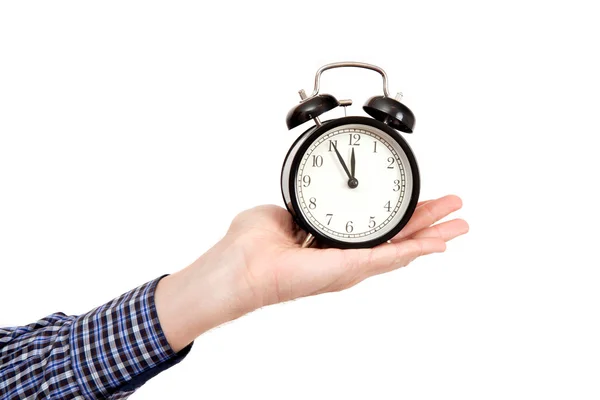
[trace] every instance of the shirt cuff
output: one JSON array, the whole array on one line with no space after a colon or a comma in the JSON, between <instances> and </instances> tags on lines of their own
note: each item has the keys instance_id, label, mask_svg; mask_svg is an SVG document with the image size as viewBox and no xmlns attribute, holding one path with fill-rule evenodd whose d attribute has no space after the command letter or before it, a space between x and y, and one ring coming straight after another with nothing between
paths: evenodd
<instances>
[{"instance_id":1,"label":"shirt cuff","mask_svg":"<svg viewBox=\"0 0 600 400\"><path fill-rule=\"evenodd\" d=\"M189 352L193 343L177 353L172 350L160 325L154 301L155 289L161 277L141 286L79 317L74 321L70 336L72 365L76 378L85 397L90 400L109 398L120 398L133 392L151 378L181 361Z\"/></svg>"}]
</instances>

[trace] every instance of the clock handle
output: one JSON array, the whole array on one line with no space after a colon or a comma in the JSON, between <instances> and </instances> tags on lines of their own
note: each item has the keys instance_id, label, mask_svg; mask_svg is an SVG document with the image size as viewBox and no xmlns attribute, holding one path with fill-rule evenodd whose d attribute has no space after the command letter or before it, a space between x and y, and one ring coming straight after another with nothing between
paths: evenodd
<instances>
[{"instance_id":1,"label":"clock handle","mask_svg":"<svg viewBox=\"0 0 600 400\"><path fill-rule=\"evenodd\" d=\"M317 72L315 78L315 84L313 92L310 97L311 98L317 96L319 92L320 86L320 78L322 73L327 70L336 68L345 67L354 67L358 68L369 69L378 72L382 76L383 80L383 89L384 97L389 97L388 84L387 80L387 76L384 70L377 66L365 63L357 62L336 62L338 63L333 63L322 66Z\"/></svg>"}]
</instances>

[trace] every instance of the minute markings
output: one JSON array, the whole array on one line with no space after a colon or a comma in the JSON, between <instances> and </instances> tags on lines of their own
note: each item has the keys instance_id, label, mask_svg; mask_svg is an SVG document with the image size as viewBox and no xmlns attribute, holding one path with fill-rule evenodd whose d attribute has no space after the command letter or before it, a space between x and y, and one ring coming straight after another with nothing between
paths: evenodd
<instances>
[{"instance_id":1,"label":"minute markings","mask_svg":"<svg viewBox=\"0 0 600 400\"><path fill-rule=\"evenodd\" d=\"M301 205L302 212L312 225L327 236L345 238L356 238L369 236L386 227L393 220L399 211L403 202L406 180L402 161L397 153L398 149L392 141L381 133L362 130L354 128L350 129L346 128L324 134L311 143L304 155L298 171L296 188ZM375 214L378 205L369 203L368 207L364 209L366 216L355 213L346 207L339 212L335 208L331 208L325 212L324 207L335 206L336 202L345 202L345 195L334 190L331 195L327 194L324 201L322 193L328 193L330 174L334 164L342 177L346 171L342 172L335 154L334 146L342 152L346 166L351 167L351 152L350 139L355 146L354 135L360 133L368 137L361 139L361 144L365 145L363 150L358 146L356 155L359 159L356 173L360 175L363 165L372 166L364 172L367 179L377 171L376 160L384 161L382 168L387 169L389 164L385 162L389 155L393 156L393 162L398 168L388 169L389 173L397 177L400 182L400 190L393 194L391 199L379 198L384 201L378 204L380 208L389 200L389 210L379 209L384 214ZM324 202L314 209L315 205L308 202L309 196ZM396 186L393 178L387 185L390 195ZM374 219L370 219L368 212L369 207L373 210ZM384 186L377 186L379 192L383 195ZM320 154L323 158L323 164L316 159ZM311 183L307 186L308 178L303 178L310 175ZM369 139L375 139L371 147ZM372 162L370 157L368 154L372 154ZM349 234L348 229L354 232ZM352 221L347 227L348 221Z\"/></svg>"}]
</instances>

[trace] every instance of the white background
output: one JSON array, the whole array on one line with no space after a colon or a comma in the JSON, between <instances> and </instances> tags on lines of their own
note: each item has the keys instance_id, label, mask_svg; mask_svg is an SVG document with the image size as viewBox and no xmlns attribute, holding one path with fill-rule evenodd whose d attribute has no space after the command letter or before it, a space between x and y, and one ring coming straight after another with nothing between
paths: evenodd
<instances>
[{"instance_id":1,"label":"white background","mask_svg":"<svg viewBox=\"0 0 600 400\"><path fill-rule=\"evenodd\" d=\"M325 63L350 59L379 65L388 72L392 92L404 91L404 101L417 115L416 133L408 138L421 166L424 199L455 192L465 200L460 215L469 221L472 232L450 244L446 254L431 256L401 270L369 280L346 292L315 297L264 309L201 336L187 360L146 384L132 399L348 399L599 399L600 375L598 164L600 65L598 58L599 25L591 1L437 1L287 2L4 2L0 8L0 325L25 324L56 311L77 315L157 276L183 268L219 240L238 211L264 203L282 204L278 178L285 153L302 128L287 133L284 115L298 102L297 89L311 90L315 70ZM325 72L322 90L355 102L349 113L362 115L361 105L369 96L381 93L380 76L366 70Z\"/></svg>"}]
</instances>

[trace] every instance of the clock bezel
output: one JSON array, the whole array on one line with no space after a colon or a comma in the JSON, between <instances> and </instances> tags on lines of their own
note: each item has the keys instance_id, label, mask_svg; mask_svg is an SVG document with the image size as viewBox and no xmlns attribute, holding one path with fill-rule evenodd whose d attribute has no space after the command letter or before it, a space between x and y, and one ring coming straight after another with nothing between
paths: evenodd
<instances>
[{"instance_id":1,"label":"clock bezel","mask_svg":"<svg viewBox=\"0 0 600 400\"><path fill-rule=\"evenodd\" d=\"M393 238L404 228L412 216L417 204L420 192L420 176L416 159L412 150L408 144L396 130L381 122L371 118L359 116L349 116L322 122L321 126L312 127L305 131L291 147L286 157L282 171L282 176L289 157L293 157L290 167L289 174L286 178L289 192L289 205L282 186L282 193L286 206L302 229L313 235L319 244L327 247L344 248L372 248ZM360 242L346 242L326 236L312 226L305 218L300 208L295 189L295 179L303 156L307 150L323 133L341 126L352 124L360 124L370 126L384 132L397 142L406 155L411 168L413 183L413 188L407 209L399 222L389 232L378 238ZM294 154L289 154L301 139L304 139L303 143L298 147Z\"/></svg>"}]
</instances>

